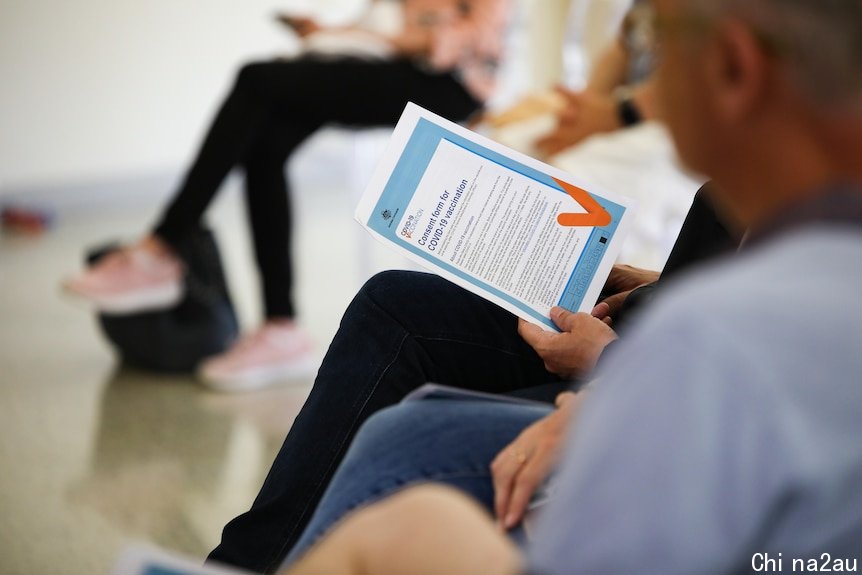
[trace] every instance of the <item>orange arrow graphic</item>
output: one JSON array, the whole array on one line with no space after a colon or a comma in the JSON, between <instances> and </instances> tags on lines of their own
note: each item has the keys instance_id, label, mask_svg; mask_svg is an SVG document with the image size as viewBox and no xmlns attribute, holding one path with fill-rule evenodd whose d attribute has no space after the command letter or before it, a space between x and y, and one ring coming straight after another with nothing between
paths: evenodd
<instances>
[{"instance_id":1,"label":"orange arrow graphic","mask_svg":"<svg viewBox=\"0 0 862 575\"><path fill-rule=\"evenodd\" d=\"M558 179L553 178L573 199L587 211L586 213L561 213L557 215L557 220L560 225L568 227L581 226L600 227L608 225L612 222L612 217L588 192L578 187Z\"/></svg>"}]
</instances>

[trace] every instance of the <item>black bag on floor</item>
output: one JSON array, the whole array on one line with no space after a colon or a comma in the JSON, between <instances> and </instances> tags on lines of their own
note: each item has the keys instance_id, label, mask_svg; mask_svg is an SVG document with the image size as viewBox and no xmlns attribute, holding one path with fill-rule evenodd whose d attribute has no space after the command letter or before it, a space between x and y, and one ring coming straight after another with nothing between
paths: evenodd
<instances>
[{"instance_id":1,"label":"black bag on floor","mask_svg":"<svg viewBox=\"0 0 862 575\"><path fill-rule=\"evenodd\" d=\"M201 228L190 233L175 248L186 265L184 298L181 302L170 309L126 315L99 314L98 319L105 336L116 348L124 361L137 367L161 371L180 372L191 372L202 359L225 351L238 336L238 324L227 286L216 241L210 230ZM117 243L92 250L86 260L91 264L117 248Z\"/></svg>"}]
</instances>

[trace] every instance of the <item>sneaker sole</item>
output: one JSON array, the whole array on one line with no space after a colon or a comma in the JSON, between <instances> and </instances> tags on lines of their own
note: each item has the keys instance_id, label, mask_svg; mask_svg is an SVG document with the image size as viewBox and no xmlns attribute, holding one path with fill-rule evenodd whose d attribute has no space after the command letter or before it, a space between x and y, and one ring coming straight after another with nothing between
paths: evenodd
<instances>
[{"instance_id":1,"label":"sneaker sole","mask_svg":"<svg viewBox=\"0 0 862 575\"><path fill-rule=\"evenodd\" d=\"M231 375L218 375L208 374L202 370L198 370L197 377L201 384L211 390L228 393L255 391L276 386L297 383L302 379L306 380L314 376L320 364L312 358L308 357L300 361L285 365L266 367L246 371L242 373Z\"/></svg>"},{"instance_id":2,"label":"sneaker sole","mask_svg":"<svg viewBox=\"0 0 862 575\"><path fill-rule=\"evenodd\" d=\"M184 294L184 289L181 283L144 290L139 290L132 293L113 296L96 296L79 292L64 286L64 292L77 298L82 299L90 303L100 312L110 315L127 315L152 311L159 311L173 307L181 301Z\"/></svg>"}]
</instances>

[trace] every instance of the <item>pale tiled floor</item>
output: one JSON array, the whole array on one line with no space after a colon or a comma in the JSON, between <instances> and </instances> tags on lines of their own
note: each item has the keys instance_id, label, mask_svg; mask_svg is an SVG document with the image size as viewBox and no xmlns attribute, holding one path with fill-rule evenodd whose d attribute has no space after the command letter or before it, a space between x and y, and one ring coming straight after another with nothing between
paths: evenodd
<instances>
[{"instance_id":1,"label":"pale tiled floor","mask_svg":"<svg viewBox=\"0 0 862 575\"><path fill-rule=\"evenodd\" d=\"M248 507L307 392L311 382L240 396L224 396L205 391L189 377L165 377L120 367L88 310L60 295L58 284L63 275L76 269L86 247L107 239L135 237L154 216L158 200L150 196L61 213L56 226L42 237L0 237L0 534L0 574L34 573L105 574L121 548L133 540L146 540L200 559L217 543L223 523ZM356 175L343 178L345 185L297 184L298 299L303 321L323 353L352 294L370 270L403 266L402 262L362 236L351 219L353 198L347 188ZM259 307L240 200L233 183L213 207L210 219L219 237L240 322L247 327L255 323ZM339 150L352 153L349 145Z\"/></svg>"}]
</instances>

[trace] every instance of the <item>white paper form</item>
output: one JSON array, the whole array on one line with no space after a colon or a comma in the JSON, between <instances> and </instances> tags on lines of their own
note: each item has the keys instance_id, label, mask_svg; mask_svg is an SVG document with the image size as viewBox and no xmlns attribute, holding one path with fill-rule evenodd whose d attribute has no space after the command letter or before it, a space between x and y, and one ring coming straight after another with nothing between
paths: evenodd
<instances>
[{"instance_id":1,"label":"white paper form","mask_svg":"<svg viewBox=\"0 0 862 575\"><path fill-rule=\"evenodd\" d=\"M556 329L548 314L554 305L585 312L593 307L634 215L634 203L579 180L559 170L500 145L409 103L395 130L389 146L357 208L355 218L377 238L440 275L530 321L549 329Z\"/></svg>"}]
</instances>

